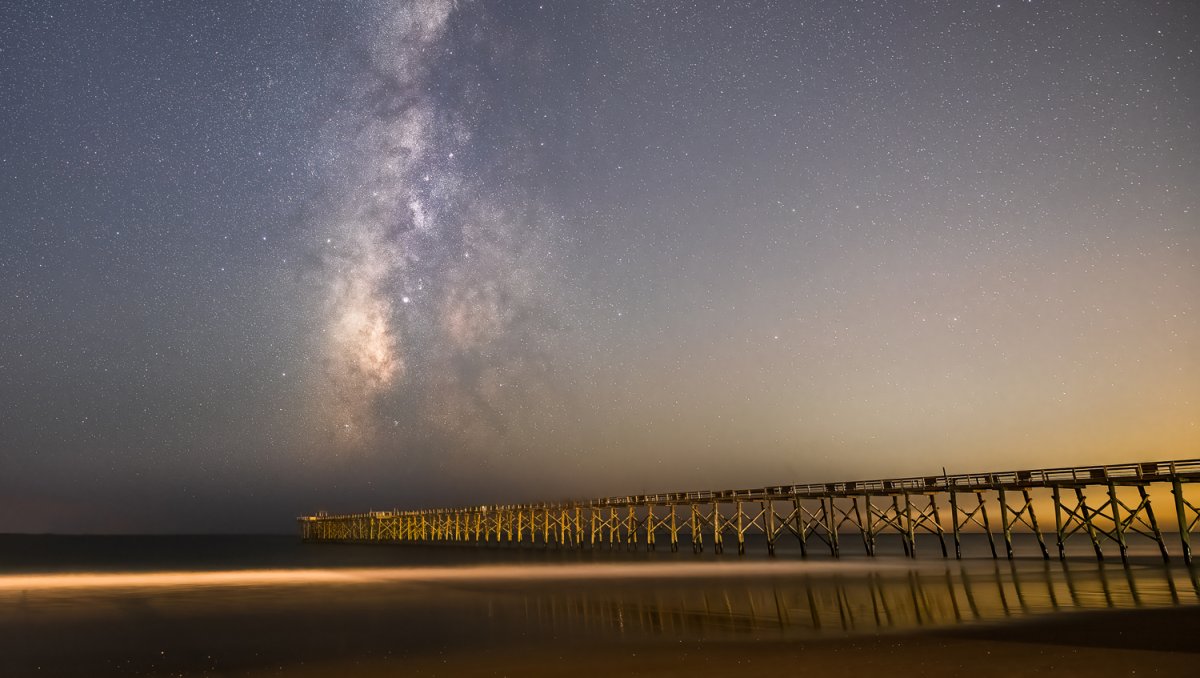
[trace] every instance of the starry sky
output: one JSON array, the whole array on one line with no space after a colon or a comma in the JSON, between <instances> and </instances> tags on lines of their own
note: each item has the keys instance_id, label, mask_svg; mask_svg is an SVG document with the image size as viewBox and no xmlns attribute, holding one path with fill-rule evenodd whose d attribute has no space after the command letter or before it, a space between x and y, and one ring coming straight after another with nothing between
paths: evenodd
<instances>
[{"instance_id":1,"label":"starry sky","mask_svg":"<svg viewBox=\"0 0 1200 678\"><path fill-rule=\"evenodd\" d=\"M1200 456L1200 9L1193 2L788 0L223 2L5 2L0 16L0 531L131 532L289 532L300 513L545 499L862 478Z\"/></svg>"}]
</instances>

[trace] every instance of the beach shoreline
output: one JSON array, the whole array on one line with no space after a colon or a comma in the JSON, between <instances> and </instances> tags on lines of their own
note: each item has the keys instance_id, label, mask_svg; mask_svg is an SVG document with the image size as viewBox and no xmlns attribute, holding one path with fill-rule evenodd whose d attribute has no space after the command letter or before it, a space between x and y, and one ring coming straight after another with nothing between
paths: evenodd
<instances>
[{"instance_id":1,"label":"beach shoreline","mask_svg":"<svg viewBox=\"0 0 1200 678\"><path fill-rule=\"evenodd\" d=\"M756 562L481 563L464 557L458 564L354 568L10 574L0 576L0 676L91 676L513 676L610 675L693 676L697 670L776 672L829 671L836 675L898 670L928 676L1073 675L1187 674L1200 657L1193 630L1200 627L1200 588L1194 568L1147 562L1135 565L982 560L917 562L913 560Z\"/></svg>"}]
</instances>

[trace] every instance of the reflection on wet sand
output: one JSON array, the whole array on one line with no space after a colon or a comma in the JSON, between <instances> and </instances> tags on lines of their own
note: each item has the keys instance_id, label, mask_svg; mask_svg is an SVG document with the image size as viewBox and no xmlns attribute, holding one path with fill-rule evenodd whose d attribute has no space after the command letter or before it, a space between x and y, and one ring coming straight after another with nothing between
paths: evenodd
<instances>
[{"instance_id":1,"label":"reflection on wet sand","mask_svg":"<svg viewBox=\"0 0 1200 678\"><path fill-rule=\"evenodd\" d=\"M783 638L832 633L898 631L980 622L1012 621L1045 613L1105 609L1146 608L1200 604L1200 578L1194 568L1155 564L1124 567L1089 562L1065 564L1042 561L980 561L914 565L909 561L841 562L675 563L581 564L188 572L0 575L0 600L17 604L0 606L0 624L123 614L135 602L176 618L213 617L247 605L256 613L285 614L343 611L347 614L427 615L438 610L494 635L521 629L592 635L602 633L641 637L651 634L705 637L773 631Z\"/></svg>"},{"instance_id":2,"label":"reflection on wet sand","mask_svg":"<svg viewBox=\"0 0 1200 678\"><path fill-rule=\"evenodd\" d=\"M900 572L877 571L863 576L807 577L791 580L712 582L703 587L663 587L581 593L560 592L526 597L527 623L584 632L615 632L622 635L666 634L687 637L705 637L774 631L785 637L800 637L826 633L897 631L980 622L999 622L1056 612L1194 605L1200 603L1200 582L1195 571L1186 568L1146 567L1064 566L1049 564L998 564L994 567L948 567L943 570L917 569Z\"/></svg>"},{"instance_id":3,"label":"reflection on wet sand","mask_svg":"<svg viewBox=\"0 0 1200 678\"><path fill-rule=\"evenodd\" d=\"M491 656L508 656L519 670L567 656L560 647L587 648L600 657L623 645L669 657L684 643L693 650L719 640L714 661L733 661L748 652L759 658L766 647L783 667L808 643L866 643L876 634L907 633L911 645L927 630L998 622L1017 632L1020 621L1080 610L1145 608L1138 620L1159 643L1128 646L1190 651L1191 609L1200 604L1200 589L1195 570L1158 564L1129 566L1035 561L916 563L905 558L867 561L686 562L514 564L425 567L0 575L0 675L102 675L235 674L255 668L274 675L285 667L326 667L310 675L364 675L362 661L376 661L379 675L390 675L414 661L426 661L433 675L459 675L442 666L447 657L492 676ZM1057 624L1094 637L1087 615L1062 614ZM567 667L555 665L540 675L562 675ZM70 651L63 651L63 637L71 638Z\"/></svg>"}]
</instances>

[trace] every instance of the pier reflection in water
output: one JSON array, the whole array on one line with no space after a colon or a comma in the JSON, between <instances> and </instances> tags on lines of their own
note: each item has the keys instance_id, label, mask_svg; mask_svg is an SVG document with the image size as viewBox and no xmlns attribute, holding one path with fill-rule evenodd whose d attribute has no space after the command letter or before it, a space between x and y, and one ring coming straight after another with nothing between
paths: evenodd
<instances>
[{"instance_id":1,"label":"pier reflection in water","mask_svg":"<svg viewBox=\"0 0 1200 678\"><path fill-rule=\"evenodd\" d=\"M1108 609L1163 607L1200 604L1200 579L1194 569L1162 566L1116 566L1018 562L982 567L978 564L833 576L677 583L567 593L529 594L524 598L525 624L555 628L558 632L612 633L640 637L652 634L705 637L768 633L785 638L841 633L901 631L962 624L1012 621L1048 613Z\"/></svg>"}]
</instances>

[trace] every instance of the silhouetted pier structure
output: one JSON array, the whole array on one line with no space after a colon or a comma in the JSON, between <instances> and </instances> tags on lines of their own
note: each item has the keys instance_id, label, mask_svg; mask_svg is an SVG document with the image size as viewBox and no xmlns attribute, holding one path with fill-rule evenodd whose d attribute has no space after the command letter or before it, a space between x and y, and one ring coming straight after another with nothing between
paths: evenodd
<instances>
[{"instance_id":1,"label":"silhouetted pier structure","mask_svg":"<svg viewBox=\"0 0 1200 678\"><path fill-rule=\"evenodd\" d=\"M813 548L827 549L836 558L851 540L873 557L882 538L898 536L905 554L916 558L919 534L935 535L942 556L962 557L962 534L978 531L986 535L993 559L999 557L998 539L1007 558L1014 558L1014 531L1034 534L1041 556L1050 559L1045 515L1040 522L1034 505L1053 506L1053 542L1060 558L1065 558L1067 541L1075 535L1088 539L1097 559L1104 559L1104 546L1116 546L1123 561L1128 558L1128 537L1139 534L1154 541L1165 561L1170 555L1151 497L1153 488L1170 489L1181 555L1191 563L1190 535L1200 521L1200 498L1188 499L1184 491L1200 481L1200 459L1090 466L779 486L739 490L681 492L568 501L437 509L377 511L357 514L304 516L298 519L303 540L325 542L381 542L540 545L564 548L655 548L664 540L674 552L686 541L697 554L708 544L719 554L731 540L744 555L748 535L762 535L772 556L780 539L795 537L804 556Z\"/></svg>"}]
</instances>

